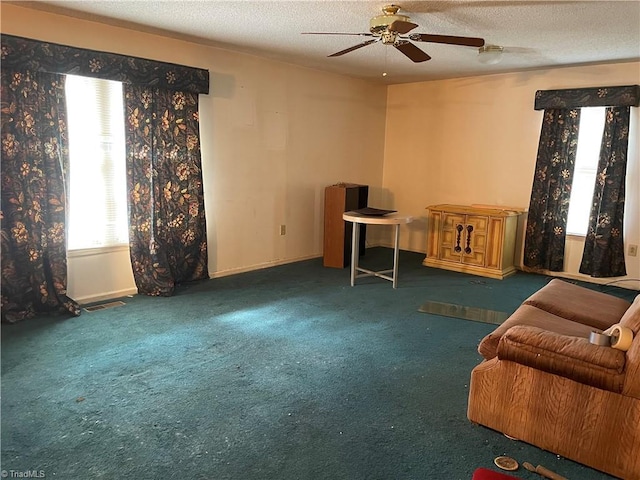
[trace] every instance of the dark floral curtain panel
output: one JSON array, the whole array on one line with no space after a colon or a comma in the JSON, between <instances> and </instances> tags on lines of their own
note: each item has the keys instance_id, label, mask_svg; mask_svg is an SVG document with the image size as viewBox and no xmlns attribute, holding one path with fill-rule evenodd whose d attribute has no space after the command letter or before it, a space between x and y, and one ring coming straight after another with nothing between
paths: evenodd
<instances>
[{"instance_id":1,"label":"dark floral curtain panel","mask_svg":"<svg viewBox=\"0 0 640 480\"><path fill-rule=\"evenodd\" d=\"M588 232L580 272L596 277L605 277L626 275L623 238L625 182L630 111L628 107L640 105L640 85L618 86L540 91L536 92L535 109L545 111L530 206L525 242L524 265L533 269L561 271L563 262L566 219L576 152L579 108L608 106ZM563 163L567 168L558 169Z\"/></svg>"},{"instance_id":2,"label":"dark floral curtain panel","mask_svg":"<svg viewBox=\"0 0 640 480\"><path fill-rule=\"evenodd\" d=\"M629 132L630 107L610 107L606 109L605 125L592 205L580 272L595 277L610 277L626 275L623 235L626 169Z\"/></svg>"},{"instance_id":3,"label":"dark floral curtain panel","mask_svg":"<svg viewBox=\"0 0 640 480\"><path fill-rule=\"evenodd\" d=\"M134 85L125 85L127 169L130 219L130 249L135 281L140 294L170 296L176 284L208 278L206 230L204 206L199 135L198 98L195 93L146 88Z\"/></svg>"},{"instance_id":4,"label":"dark floral curtain panel","mask_svg":"<svg viewBox=\"0 0 640 480\"><path fill-rule=\"evenodd\" d=\"M80 306L66 295L67 281L67 268L65 226L66 204L65 176L68 163L68 151L66 143L66 109L64 99L64 76L40 72L2 70L1 81L2 162L1 167L2 190L1 197L2 219L1 237L2 305L2 322L13 322L32 317L39 312L54 312L80 314Z\"/></svg>"},{"instance_id":5,"label":"dark floral curtain panel","mask_svg":"<svg viewBox=\"0 0 640 480\"><path fill-rule=\"evenodd\" d=\"M127 56L72 47L3 34L1 38L2 116L2 321L14 321L32 316L39 311L66 311L76 315L81 312L77 304L66 297L65 172L67 161L64 91L60 75L73 74L119 81L152 89L184 92L183 116L179 115L180 99L170 108L167 93L154 97L154 108L163 112L153 119L160 134L141 131L153 152L162 152L157 165L173 164L174 176L153 170L157 164L144 164L136 168L153 180L153 208L178 208L168 228L162 224L165 214L150 209L146 220L139 220L140 231L147 225L158 233L147 246L154 259L144 264L150 268L146 275L165 280L172 274L174 281L199 278L206 272L206 247L204 224L196 227L196 221L204 219L197 116L197 94L209 92L209 72L202 69ZM165 285L148 288L152 294L165 294L172 289ZM148 186L142 179L130 196L135 198ZM165 128L169 124L175 136L171 142ZM177 251L180 243L189 247L188 251ZM191 248L194 244L201 250L197 257ZM179 231L181 235L178 243L172 235ZM167 180L162 186L154 179ZM156 193L166 196L161 201ZM158 280L158 285L171 283Z\"/></svg>"},{"instance_id":6,"label":"dark floral curtain panel","mask_svg":"<svg viewBox=\"0 0 640 480\"><path fill-rule=\"evenodd\" d=\"M544 114L527 222L524 253L524 266L536 270L562 271L563 267L567 218L577 149L580 109L547 109Z\"/></svg>"}]
</instances>

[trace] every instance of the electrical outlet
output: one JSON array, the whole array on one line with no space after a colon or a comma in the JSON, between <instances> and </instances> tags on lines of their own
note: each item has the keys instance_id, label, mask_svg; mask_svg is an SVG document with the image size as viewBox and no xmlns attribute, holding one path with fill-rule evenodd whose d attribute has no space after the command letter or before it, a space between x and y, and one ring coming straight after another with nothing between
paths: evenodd
<instances>
[{"instance_id":1,"label":"electrical outlet","mask_svg":"<svg viewBox=\"0 0 640 480\"><path fill-rule=\"evenodd\" d=\"M286 225L280 225L280 235L282 236L286 235Z\"/></svg>"},{"instance_id":2,"label":"electrical outlet","mask_svg":"<svg viewBox=\"0 0 640 480\"><path fill-rule=\"evenodd\" d=\"M637 256L638 252L638 245L634 245L632 244L628 246L628 255L631 256Z\"/></svg>"}]
</instances>

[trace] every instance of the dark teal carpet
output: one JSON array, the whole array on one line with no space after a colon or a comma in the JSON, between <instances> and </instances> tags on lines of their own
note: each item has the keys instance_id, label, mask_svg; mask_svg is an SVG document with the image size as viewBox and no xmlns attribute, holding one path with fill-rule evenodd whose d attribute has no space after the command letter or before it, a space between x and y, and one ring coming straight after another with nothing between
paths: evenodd
<instances>
[{"instance_id":1,"label":"dark teal carpet","mask_svg":"<svg viewBox=\"0 0 640 480\"><path fill-rule=\"evenodd\" d=\"M127 305L71 318L38 318L2 328L2 469L11 472L42 471L48 479L305 479L469 479L477 466L493 468L493 458L504 454L547 467L573 480L601 479L610 477L471 423L465 418L470 370L480 361L476 345L495 325L421 313L417 309L428 300L509 312L550 279L522 272L502 281L422 267L422 254L402 252L398 290L379 278L360 279L355 287L349 287L349 269L326 269L318 259L212 280L179 288L174 298L133 297L124 299ZM390 249L368 249L361 265L375 268L391 264ZM522 469L516 474L525 479L540 478ZM633 296L629 290L609 289L609 293Z\"/></svg>"}]
</instances>

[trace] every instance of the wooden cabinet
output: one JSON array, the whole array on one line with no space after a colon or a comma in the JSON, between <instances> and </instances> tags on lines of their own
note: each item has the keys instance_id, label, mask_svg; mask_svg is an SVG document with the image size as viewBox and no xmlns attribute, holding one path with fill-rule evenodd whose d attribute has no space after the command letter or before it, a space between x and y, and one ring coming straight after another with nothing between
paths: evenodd
<instances>
[{"instance_id":1,"label":"wooden cabinet","mask_svg":"<svg viewBox=\"0 0 640 480\"><path fill-rule=\"evenodd\" d=\"M349 211L367 207L368 197L368 186L364 185L339 183L325 188L323 263L325 267L343 268L350 265L352 233L353 223L343 221L343 213ZM360 232L360 242L359 246L360 256L365 255L366 227L363 225Z\"/></svg>"},{"instance_id":2,"label":"wooden cabinet","mask_svg":"<svg viewBox=\"0 0 640 480\"><path fill-rule=\"evenodd\" d=\"M428 206L427 254L423 265L500 279L516 272L514 261L518 218L522 210L444 204Z\"/></svg>"}]
</instances>

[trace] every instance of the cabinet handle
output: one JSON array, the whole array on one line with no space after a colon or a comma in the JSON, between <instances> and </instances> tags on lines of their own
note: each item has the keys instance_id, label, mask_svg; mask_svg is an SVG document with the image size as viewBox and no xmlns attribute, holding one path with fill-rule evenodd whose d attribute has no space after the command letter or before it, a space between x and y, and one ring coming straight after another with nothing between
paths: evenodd
<instances>
[{"instance_id":1,"label":"cabinet handle","mask_svg":"<svg viewBox=\"0 0 640 480\"><path fill-rule=\"evenodd\" d=\"M457 253L461 253L462 249L460 245L461 237L461 233L463 230L463 226L459 223L456 227L457 234L456 241L456 245L453 250Z\"/></svg>"},{"instance_id":2,"label":"cabinet handle","mask_svg":"<svg viewBox=\"0 0 640 480\"><path fill-rule=\"evenodd\" d=\"M465 253L469 254L473 251L470 247L471 239L471 235L474 228L472 225L467 225L466 229L467 231L467 235Z\"/></svg>"}]
</instances>

